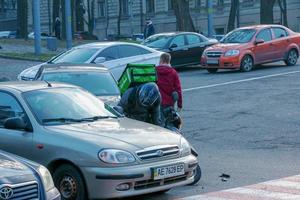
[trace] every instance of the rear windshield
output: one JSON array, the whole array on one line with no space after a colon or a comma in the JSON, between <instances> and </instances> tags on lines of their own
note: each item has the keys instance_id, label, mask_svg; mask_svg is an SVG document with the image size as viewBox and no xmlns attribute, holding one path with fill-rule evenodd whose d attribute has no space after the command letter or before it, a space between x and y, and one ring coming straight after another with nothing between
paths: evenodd
<instances>
[{"instance_id":1,"label":"rear windshield","mask_svg":"<svg viewBox=\"0 0 300 200\"><path fill-rule=\"evenodd\" d=\"M156 36L152 36L146 39L143 44L149 47L154 48L164 48L171 37L166 35L158 35Z\"/></svg>"},{"instance_id":2,"label":"rear windshield","mask_svg":"<svg viewBox=\"0 0 300 200\"><path fill-rule=\"evenodd\" d=\"M51 82L51 81L56 82L62 82L72 84L83 88L87 90L93 94L97 96L112 96L119 95L119 90L114 79L113 78L110 73L106 72L58 72L50 72L52 73L47 73L43 74L42 79Z\"/></svg>"},{"instance_id":3,"label":"rear windshield","mask_svg":"<svg viewBox=\"0 0 300 200\"><path fill-rule=\"evenodd\" d=\"M256 32L256 30L254 29L240 29L231 32L224 37L221 41L221 43L246 43L250 42Z\"/></svg>"},{"instance_id":4,"label":"rear windshield","mask_svg":"<svg viewBox=\"0 0 300 200\"><path fill-rule=\"evenodd\" d=\"M91 57L92 59L93 55L100 49L82 48L78 48L76 49L72 49L61 54L49 62L52 63L56 64L59 63L74 63L81 64L87 62Z\"/></svg>"}]
</instances>

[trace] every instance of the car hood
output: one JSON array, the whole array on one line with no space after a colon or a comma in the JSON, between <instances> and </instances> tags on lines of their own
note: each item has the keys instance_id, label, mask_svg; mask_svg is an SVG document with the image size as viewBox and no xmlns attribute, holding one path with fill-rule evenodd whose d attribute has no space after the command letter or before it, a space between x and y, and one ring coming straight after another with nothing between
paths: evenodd
<instances>
[{"instance_id":1,"label":"car hood","mask_svg":"<svg viewBox=\"0 0 300 200\"><path fill-rule=\"evenodd\" d=\"M97 96L98 98L99 99L105 103L111 106L115 106L118 105L118 104L120 100L120 95L114 95L112 96Z\"/></svg>"},{"instance_id":2,"label":"car hood","mask_svg":"<svg viewBox=\"0 0 300 200\"><path fill-rule=\"evenodd\" d=\"M43 64L39 64L26 69L19 74L18 76L18 80L33 80L35 77L37 73L41 66L46 64L48 63L41 63Z\"/></svg>"},{"instance_id":3,"label":"car hood","mask_svg":"<svg viewBox=\"0 0 300 200\"><path fill-rule=\"evenodd\" d=\"M111 148L122 148L128 145L134 147L134 149L141 149L154 146L165 145L178 145L179 147L181 135L163 128L149 124L130 119L123 117L125 118L99 120L95 122L89 123L67 124L66 125L50 126L46 127L52 131L65 134L93 143L102 147Z\"/></svg>"},{"instance_id":4,"label":"car hood","mask_svg":"<svg viewBox=\"0 0 300 200\"><path fill-rule=\"evenodd\" d=\"M0 185L2 180L3 182L3 179L5 183L5 179L9 179L9 177L18 177L26 175L32 175L33 173L31 169L25 165L9 156L0 152Z\"/></svg>"},{"instance_id":5,"label":"car hood","mask_svg":"<svg viewBox=\"0 0 300 200\"><path fill-rule=\"evenodd\" d=\"M247 44L233 43L220 43L216 44L206 49L208 51L220 51L224 52L231 49L238 49L238 50L245 47L246 45L247 47Z\"/></svg>"}]
</instances>

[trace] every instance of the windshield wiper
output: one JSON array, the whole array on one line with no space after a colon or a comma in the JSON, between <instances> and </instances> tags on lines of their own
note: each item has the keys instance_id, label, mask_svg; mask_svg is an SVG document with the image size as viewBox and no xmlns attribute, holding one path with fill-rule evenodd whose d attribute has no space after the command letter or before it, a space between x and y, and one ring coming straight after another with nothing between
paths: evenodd
<instances>
[{"instance_id":1,"label":"windshield wiper","mask_svg":"<svg viewBox=\"0 0 300 200\"><path fill-rule=\"evenodd\" d=\"M66 118L51 118L47 119L43 119L42 121L43 123L52 122L60 122L65 123L72 122L70 123L75 122L82 122L82 120L80 119Z\"/></svg>"},{"instance_id":2,"label":"windshield wiper","mask_svg":"<svg viewBox=\"0 0 300 200\"><path fill-rule=\"evenodd\" d=\"M112 119L117 119L117 117L111 116L92 116L94 117L83 118L80 120L85 121L95 121L103 119L114 118Z\"/></svg>"}]
</instances>

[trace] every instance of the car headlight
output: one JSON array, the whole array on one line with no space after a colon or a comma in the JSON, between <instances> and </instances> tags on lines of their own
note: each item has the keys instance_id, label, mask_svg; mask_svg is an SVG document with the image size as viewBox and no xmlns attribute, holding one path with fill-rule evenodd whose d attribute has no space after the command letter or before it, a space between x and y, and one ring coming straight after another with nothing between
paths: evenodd
<instances>
[{"instance_id":1,"label":"car headlight","mask_svg":"<svg viewBox=\"0 0 300 200\"><path fill-rule=\"evenodd\" d=\"M114 149L103 149L105 150L101 150L98 155L100 160L106 163L115 164L125 164L135 162L136 159L135 158L132 154L126 151Z\"/></svg>"},{"instance_id":2,"label":"car headlight","mask_svg":"<svg viewBox=\"0 0 300 200\"><path fill-rule=\"evenodd\" d=\"M183 137L181 137L180 146L180 152L182 157L187 156L191 154L191 149L190 145L187 140Z\"/></svg>"},{"instance_id":3,"label":"car headlight","mask_svg":"<svg viewBox=\"0 0 300 200\"><path fill-rule=\"evenodd\" d=\"M50 173L47 168L46 168L43 166L39 166L38 171L39 175L40 174L45 190L48 191L54 188L54 185L52 177Z\"/></svg>"},{"instance_id":4,"label":"car headlight","mask_svg":"<svg viewBox=\"0 0 300 200\"><path fill-rule=\"evenodd\" d=\"M229 50L225 53L225 57L234 56L239 55L240 51L238 50Z\"/></svg>"}]
</instances>

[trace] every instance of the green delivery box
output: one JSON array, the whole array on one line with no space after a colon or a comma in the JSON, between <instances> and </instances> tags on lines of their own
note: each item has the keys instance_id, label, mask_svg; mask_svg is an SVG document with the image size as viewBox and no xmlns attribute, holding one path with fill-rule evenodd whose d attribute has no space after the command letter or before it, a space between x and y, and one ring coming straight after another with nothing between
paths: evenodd
<instances>
[{"instance_id":1,"label":"green delivery box","mask_svg":"<svg viewBox=\"0 0 300 200\"><path fill-rule=\"evenodd\" d=\"M118 86L120 89L122 95L129 87L130 87L145 83L152 82L157 82L157 78L156 69L154 64L127 64L127 65L119 80L118 81Z\"/></svg>"}]
</instances>

